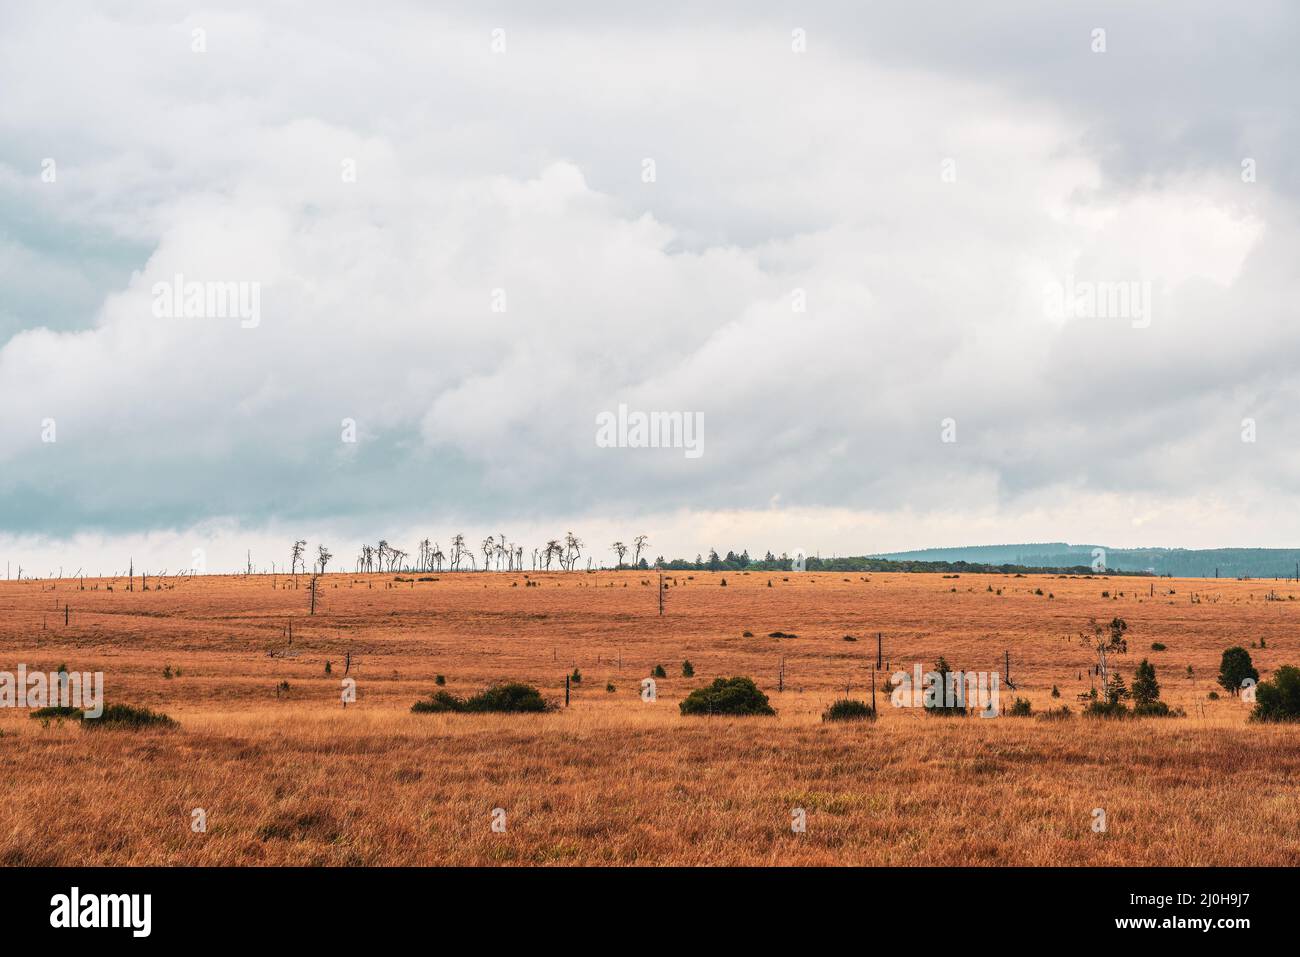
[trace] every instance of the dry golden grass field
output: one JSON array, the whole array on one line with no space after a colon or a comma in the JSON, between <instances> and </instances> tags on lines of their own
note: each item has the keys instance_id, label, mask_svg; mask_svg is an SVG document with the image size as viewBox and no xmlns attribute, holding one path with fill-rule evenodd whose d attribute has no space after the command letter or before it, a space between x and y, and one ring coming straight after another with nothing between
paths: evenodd
<instances>
[{"instance_id":1,"label":"dry golden grass field","mask_svg":"<svg viewBox=\"0 0 1300 957\"><path fill-rule=\"evenodd\" d=\"M317 613L309 617L306 579L265 576L168 579L126 592L124 580L0 582L0 669L103 671L106 701L159 708L180 722L172 731L85 731L72 721L43 724L15 708L0 709L0 864L298 864L979 865L1294 864L1300 861L1300 727L1249 725L1246 704L1229 696L1209 701L1223 648L1267 641L1251 653L1264 679L1280 664L1300 664L1300 586L1284 582L1034 576L835 573L671 573L664 617L658 617L654 574L631 572L558 574L434 574L429 582L336 573L325 578ZM887 706L875 723L823 724L819 714L836 696L868 697L878 631L894 669L945 657L956 668L1000 671L1008 648L1015 690L1038 710L1067 703L1075 714L1066 720L942 718ZM1129 652L1117 659L1126 679L1143 656L1155 662L1165 701L1187 709L1183 718L1110 721L1078 716L1095 654L1079 632L1117 616L1127 620ZM504 679L528 680L563 705L564 675L577 667L583 675L568 708L544 715L419 715L408 711L445 674L447 689L463 695ZM683 718L676 704L690 689L732 674L753 676L779 713L775 718ZM658 663L667 670L654 704L641 701L638 682ZM358 701L342 708L340 682L348 653ZM806 833L790 829L793 808L807 809ZM506 832L491 830L493 808L506 810ZM1093 831L1093 808L1105 809L1106 832ZM190 829L195 808L206 812L206 832ZM683 658L694 663L695 678L681 678Z\"/></svg>"}]
</instances>

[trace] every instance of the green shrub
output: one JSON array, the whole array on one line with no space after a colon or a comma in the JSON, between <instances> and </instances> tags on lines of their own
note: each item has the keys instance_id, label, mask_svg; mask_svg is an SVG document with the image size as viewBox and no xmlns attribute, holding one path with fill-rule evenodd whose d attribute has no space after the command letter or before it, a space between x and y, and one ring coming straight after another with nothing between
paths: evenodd
<instances>
[{"instance_id":1,"label":"green shrub","mask_svg":"<svg viewBox=\"0 0 1300 957\"><path fill-rule=\"evenodd\" d=\"M1250 679L1258 682L1259 674L1253 665L1251 657L1246 649L1240 646L1235 646L1223 651L1219 675L1217 681L1224 689L1235 694L1241 690L1243 680Z\"/></svg>"},{"instance_id":2,"label":"green shrub","mask_svg":"<svg viewBox=\"0 0 1300 957\"><path fill-rule=\"evenodd\" d=\"M1008 714L1014 717L1027 717L1032 715L1032 709L1030 701L1024 698L1016 697Z\"/></svg>"},{"instance_id":3,"label":"green shrub","mask_svg":"<svg viewBox=\"0 0 1300 957\"><path fill-rule=\"evenodd\" d=\"M1092 700L1082 712L1089 717L1114 718L1122 718L1128 716L1129 712L1127 707L1122 700Z\"/></svg>"},{"instance_id":4,"label":"green shrub","mask_svg":"<svg viewBox=\"0 0 1300 957\"><path fill-rule=\"evenodd\" d=\"M767 697L750 678L737 676L729 679L718 678L709 686L692 691L679 705L681 715L775 715L775 711L770 705Z\"/></svg>"},{"instance_id":5,"label":"green shrub","mask_svg":"<svg viewBox=\"0 0 1300 957\"><path fill-rule=\"evenodd\" d=\"M147 708L121 704L113 704L105 707L99 718L86 717L82 724L83 728L96 728L134 730L146 728L164 728L176 726L176 722L167 715Z\"/></svg>"},{"instance_id":6,"label":"green shrub","mask_svg":"<svg viewBox=\"0 0 1300 957\"><path fill-rule=\"evenodd\" d=\"M548 707L539 690L532 686L522 683L508 683L494 686L475 696L468 698L465 703L465 710L471 712L537 713L547 711Z\"/></svg>"},{"instance_id":7,"label":"green shrub","mask_svg":"<svg viewBox=\"0 0 1300 957\"><path fill-rule=\"evenodd\" d=\"M28 716L33 719L61 719L82 720L84 716L82 709L65 706L50 706L33 710Z\"/></svg>"},{"instance_id":8,"label":"green shrub","mask_svg":"<svg viewBox=\"0 0 1300 957\"><path fill-rule=\"evenodd\" d=\"M822 715L822 722L839 721L875 720L876 712L865 702L847 698L834 701Z\"/></svg>"},{"instance_id":9,"label":"green shrub","mask_svg":"<svg viewBox=\"0 0 1300 957\"><path fill-rule=\"evenodd\" d=\"M657 678L667 678L666 671L662 665L656 665L652 672L652 677Z\"/></svg>"},{"instance_id":10,"label":"green shrub","mask_svg":"<svg viewBox=\"0 0 1300 957\"><path fill-rule=\"evenodd\" d=\"M446 683L446 679L444 675L438 674L435 678L435 684L438 686L444 686Z\"/></svg>"},{"instance_id":11,"label":"green shrub","mask_svg":"<svg viewBox=\"0 0 1300 957\"><path fill-rule=\"evenodd\" d=\"M573 684L580 684L582 680L582 676L580 671L576 666L570 678L570 679Z\"/></svg>"},{"instance_id":12,"label":"green shrub","mask_svg":"<svg viewBox=\"0 0 1300 957\"><path fill-rule=\"evenodd\" d=\"M605 689L607 693L615 693L616 689L612 682L607 682L606 689Z\"/></svg>"},{"instance_id":13,"label":"green shrub","mask_svg":"<svg viewBox=\"0 0 1300 957\"><path fill-rule=\"evenodd\" d=\"M694 676L695 672L693 666L689 660L684 660L682 664L682 676L686 678L690 678Z\"/></svg>"},{"instance_id":14,"label":"green shrub","mask_svg":"<svg viewBox=\"0 0 1300 957\"><path fill-rule=\"evenodd\" d=\"M417 701L411 708L412 713L424 713L455 712L464 710L464 702L449 692L443 691L437 691L427 700Z\"/></svg>"},{"instance_id":15,"label":"green shrub","mask_svg":"<svg viewBox=\"0 0 1300 957\"><path fill-rule=\"evenodd\" d=\"M1215 691L1210 691L1207 696L1209 700L1220 700L1220 695Z\"/></svg>"},{"instance_id":16,"label":"green shrub","mask_svg":"<svg viewBox=\"0 0 1300 957\"><path fill-rule=\"evenodd\" d=\"M446 691L436 691L428 700L416 702L411 709L413 713L435 713L444 712L467 713L540 713L549 709L539 690L532 686L521 683L507 683L494 686L477 695L462 699Z\"/></svg>"},{"instance_id":17,"label":"green shrub","mask_svg":"<svg viewBox=\"0 0 1300 957\"><path fill-rule=\"evenodd\" d=\"M541 692L532 685L511 681L511 683L494 685L490 688L465 700L465 711L507 711L511 713L547 711L546 701Z\"/></svg>"},{"instance_id":18,"label":"green shrub","mask_svg":"<svg viewBox=\"0 0 1300 957\"><path fill-rule=\"evenodd\" d=\"M1287 722L1300 720L1300 669L1290 665L1285 665L1278 668L1270 680L1259 683L1255 689L1255 706L1250 717L1251 721L1268 722Z\"/></svg>"},{"instance_id":19,"label":"green shrub","mask_svg":"<svg viewBox=\"0 0 1300 957\"><path fill-rule=\"evenodd\" d=\"M1051 697L1056 698L1060 698L1061 696L1058 685L1053 685L1051 693Z\"/></svg>"},{"instance_id":20,"label":"green shrub","mask_svg":"<svg viewBox=\"0 0 1300 957\"><path fill-rule=\"evenodd\" d=\"M1151 645L1151 650L1156 651L1163 651L1167 650L1166 646L1162 643L1158 642L1153 642Z\"/></svg>"}]
</instances>

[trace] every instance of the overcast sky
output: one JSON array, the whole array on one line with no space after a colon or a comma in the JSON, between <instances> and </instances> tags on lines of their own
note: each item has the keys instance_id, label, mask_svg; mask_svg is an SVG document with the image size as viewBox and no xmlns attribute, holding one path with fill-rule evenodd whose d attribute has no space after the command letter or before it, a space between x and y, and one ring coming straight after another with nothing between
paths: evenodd
<instances>
[{"instance_id":1,"label":"overcast sky","mask_svg":"<svg viewBox=\"0 0 1300 957\"><path fill-rule=\"evenodd\" d=\"M530 549L571 528L609 562L609 542L648 533L652 559L726 548L852 554L932 546L1058 540L1126 546L1295 546L1300 467L1300 64L1295 3L775 3L535 4L265 3L48 3L0 6L0 557L31 571L191 566L198 548L210 570L285 562L292 538L325 541L348 566L360 542L500 534ZM598 445L596 417L619 408L699 415L703 453ZM160 315L158 285L183 280L257 290L259 315ZM1048 305L1092 281L1134 293L1118 316Z\"/></svg>"}]
</instances>

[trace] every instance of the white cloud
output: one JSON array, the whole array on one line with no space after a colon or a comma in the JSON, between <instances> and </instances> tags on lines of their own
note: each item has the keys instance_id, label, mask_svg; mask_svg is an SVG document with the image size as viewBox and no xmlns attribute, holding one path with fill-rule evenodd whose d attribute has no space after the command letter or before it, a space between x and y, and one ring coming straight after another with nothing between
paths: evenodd
<instances>
[{"instance_id":1,"label":"white cloud","mask_svg":"<svg viewBox=\"0 0 1300 957\"><path fill-rule=\"evenodd\" d=\"M487 22L419 13L363 20L327 11L307 21L255 7L172 22L151 7L127 20L95 19L51 42L61 11L9 13L0 49L0 131L31 154L64 156L56 187L0 156L0 195L41 203L51 215L154 247L142 268L71 332L27 328L0 347L0 459L13 549L55 554L69 535L177 535L167 552L217 524L229 541L321 535L435 534L429 525L613 528L644 521L670 554L741 545L859 551L1018 538L1122 541L1140 513L1142 532L1185 545L1207 468L1231 481L1220 482L1213 527L1247 527L1258 495L1285 500L1290 379L1278 366L1296 237L1288 200L1265 184L1241 185L1235 161L1138 181L1114 182L1078 108L997 79L863 57L833 38L791 55L787 28L571 26L512 20L507 54L491 54ZM1041 288L1065 277L1156 281L1156 318L1148 330L1108 321L1047 322ZM705 457L594 446L594 414L623 402L642 409L702 411L708 437ZM263 321L154 318L150 289L175 276L260 283ZM1258 445L1244 452L1233 423L1252 411L1267 422ZM0 276L33 259L29 249L0 241ZM69 266L55 249L36 268L57 277ZM189 52L189 30L207 29L209 53ZM341 418L357 420L357 446L339 443ZM940 419L957 419L957 443L939 442ZM41 443L42 418L58 419L59 442ZM657 182L640 181L642 158L656 159ZM494 289L506 291L507 312L491 311ZM790 309L794 289L807 295L807 312Z\"/></svg>"}]
</instances>

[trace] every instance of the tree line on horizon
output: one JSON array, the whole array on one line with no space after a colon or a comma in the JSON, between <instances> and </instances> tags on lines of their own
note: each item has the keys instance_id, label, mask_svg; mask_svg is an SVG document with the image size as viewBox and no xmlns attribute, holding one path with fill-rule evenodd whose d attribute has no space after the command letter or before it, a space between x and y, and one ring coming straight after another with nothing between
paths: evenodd
<instances>
[{"instance_id":1,"label":"tree line on horizon","mask_svg":"<svg viewBox=\"0 0 1300 957\"><path fill-rule=\"evenodd\" d=\"M611 569L683 571L838 572L921 572L1148 576L1150 572L1107 570L1101 573L1087 565L1044 567L1008 563L998 564L961 561L903 561L862 556L823 558L811 555L801 560L783 551L779 556L768 550L762 558L752 558L747 549L722 554L711 548L706 556L698 553L694 559L657 557L652 564L645 553L649 538L642 534L633 537L631 546L619 540L609 546L616 559ZM477 550L470 547L462 533L452 536L448 553L437 543L426 537L418 542L414 556L381 538L376 545L362 544L353 564L355 573L433 573L467 571L574 571L586 544L571 531L532 550L530 559L526 562L524 546L509 541L505 535L484 537ZM292 545L290 574L307 573L305 539ZM322 545L312 566L313 573L324 574L333 555ZM594 556L588 554L586 570L593 570ZM597 567L605 571L611 567L603 564Z\"/></svg>"}]
</instances>

